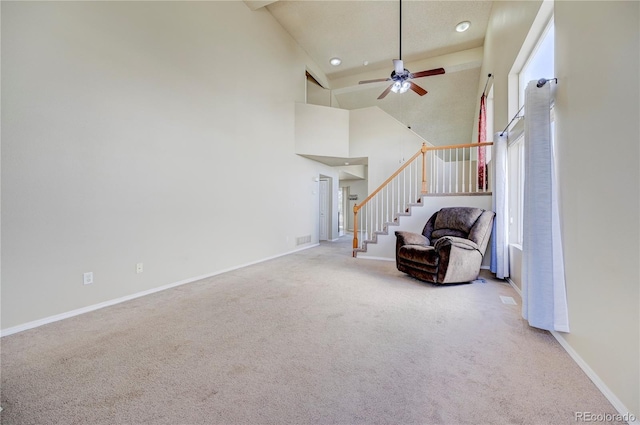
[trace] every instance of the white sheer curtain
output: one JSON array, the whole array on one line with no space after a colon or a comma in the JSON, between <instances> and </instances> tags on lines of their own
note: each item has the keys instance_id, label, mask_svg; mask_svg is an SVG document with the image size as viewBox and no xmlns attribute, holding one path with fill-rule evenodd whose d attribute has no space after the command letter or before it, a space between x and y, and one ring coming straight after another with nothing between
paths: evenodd
<instances>
[{"instance_id":1,"label":"white sheer curtain","mask_svg":"<svg viewBox=\"0 0 640 425\"><path fill-rule=\"evenodd\" d=\"M507 132L494 134L493 159L495 166L493 209L496 214L493 231L490 269L497 277L502 279L509 276L508 237L508 214L507 191L507 163L508 159L507 148Z\"/></svg>"},{"instance_id":2,"label":"white sheer curtain","mask_svg":"<svg viewBox=\"0 0 640 425\"><path fill-rule=\"evenodd\" d=\"M542 329L569 332L568 316L563 257L560 231L553 144L551 129L550 108L552 99L550 83L539 88L536 81L530 81L525 92L525 165L523 231L523 282L522 295L523 301L522 314L530 325Z\"/></svg>"}]
</instances>

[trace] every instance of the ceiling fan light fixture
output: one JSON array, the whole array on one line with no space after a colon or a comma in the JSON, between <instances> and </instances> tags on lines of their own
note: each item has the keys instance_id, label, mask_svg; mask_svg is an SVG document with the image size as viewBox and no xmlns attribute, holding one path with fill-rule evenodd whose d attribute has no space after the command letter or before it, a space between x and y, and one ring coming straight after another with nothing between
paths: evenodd
<instances>
[{"instance_id":1,"label":"ceiling fan light fixture","mask_svg":"<svg viewBox=\"0 0 640 425\"><path fill-rule=\"evenodd\" d=\"M392 59L394 69L388 78L383 78L359 81L359 84L363 84L372 83L394 81L376 98L379 100L384 99L390 92L399 93L404 93L410 90L414 91L418 96L425 96L428 92L423 88L411 81L412 79L444 74L445 72L444 68L439 68L412 73L405 67L402 59L402 0L399 0L400 5L399 9L400 13L399 26L400 30L399 39L399 50L398 59ZM465 21L458 24L466 24L466 30L470 26L470 22ZM364 65L367 65L365 60Z\"/></svg>"},{"instance_id":2,"label":"ceiling fan light fixture","mask_svg":"<svg viewBox=\"0 0 640 425\"><path fill-rule=\"evenodd\" d=\"M391 87L391 91L395 93L400 93L400 94L404 93L408 91L411 85L408 81L395 81Z\"/></svg>"},{"instance_id":3,"label":"ceiling fan light fixture","mask_svg":"<svg viewBox=\"0 0 640 425\"><path fill-rule=\"evenodd\" d=\"M329 60L330 64L334 66L339 66L341 63L342 62L340 58L336 57L334 57Z\"/></svg>"},{"instance_id":4,"label":"ceiling fan light fixture","mask_svg":"<svg viewBox=\"0 0 640 425\"><path fill-rule=\"evenodd\" d=\"M459 23L458 23L455 28L457 32L464 32L470 28L471 23L468 21L463 21Z\"/></svg>"}]
</instances>

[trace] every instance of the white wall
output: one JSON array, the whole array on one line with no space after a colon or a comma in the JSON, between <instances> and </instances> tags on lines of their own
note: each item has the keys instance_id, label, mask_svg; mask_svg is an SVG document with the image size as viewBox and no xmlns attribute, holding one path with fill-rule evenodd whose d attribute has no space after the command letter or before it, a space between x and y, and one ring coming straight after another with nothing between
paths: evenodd
<instances>
[{"instance_id":1,"label":"white wall","mask_svg":"<svg viewBox=\"0 0 640 425\"><path fill-rule=\"evenodd\" d=\"M297 154L342 157L349 157L349 111L325 106L297 103L295 107L295 150Z\"/></svg>"},{"instance_id":2,"label":"white wall","mask_svg":"<svg viewBox=\"0 0 640 425\"><path fill-rule=\"evenodd\" d=\"M638 168L640 131L638 127L639 105L638 68L640 11L638 2L589 2L555 1L556 74L558 78L556 112L560 201L570 327L571 333L558 336L616 407L640 417L640 319L638 306L640 299L638 260L640 253L639 173ZM508 76L542 3L538 2L494 2L485 42L485 55L481 74L494 73L494 129L503 129L515 112L508 96ZM483 80L478 90L479 96L484 86Z\"/></svg>"},{"instance_id":3,"label":"white wall","mask_svg":"<svg viewBox=\"0 0 640 425\"><path fill-rule=\"evenodd\" d=\"M493 114L494 118L493 125L494 131L501 131L507 124L518 108L510 114L508 99L508 75L528 33L542 2L537 0L523 1L498 1L493 3L490 19L485 37L484 56L480 75L482 76L478 90L478 99L480 98L486 82L486 76L490 73L494 76L488 83L493 87L494 103ZM474 133L473 140L477 140L477 125L474 125Z\"/></svg>"},{"instance_id":4,"label":"white wall","mask_svg":"<svg viewBox=\"0 0 640 425\"><path fill-rule=\"evenodd\" d=\"M320 86L313 81L308 79L307 84L306 103L309 104L325 106L331 106L331 91Z\"/></svg>"},{"instance_id":5,"label":"white wall","mask_svg":"<svg viewBox=\"0 0 640 425\"><path fill-rule=\"evenodd\" d=\"M403 162L409 160L421 147L424 140L401 123L377 107L350 110L350 157L368 157L368 192L372 192L399 168Z\"/></svg>"},{"instance_id":6,"label":"white wall","mask_svg":"<svg viewBox=\"0 0 640 425\"><path fill-rule=\"evenodd\" d=\"M315 177L321 174L333 177L337 190L337 173L329 167L294 154L294 103L304 102L306 55L265 10L253 12L242 2L2 2L2 329L195 277L208 274L295 250L297 236L312 235L312 243L318 241L318 204ZM82 273L93 271L95 284L82 285ZM144 262L144 273L135 274L135 264Z\"/></svg>"},{"instance_id":7,"label":"white wall","mask_svg":"<svg viewBox=\"0 0 640 425\"><path fill-rule=\"evenodd\" d=\"M561 215L571 334L563 334L564 340L574 349L631 413L640 419L640 276L638 264L640 256L640 176L638 161L640 157L639 129L640 103L640 2L568 2L560 1L555 4L556 73L558 80L556 113Z\"/></svg>"}]
</instances>

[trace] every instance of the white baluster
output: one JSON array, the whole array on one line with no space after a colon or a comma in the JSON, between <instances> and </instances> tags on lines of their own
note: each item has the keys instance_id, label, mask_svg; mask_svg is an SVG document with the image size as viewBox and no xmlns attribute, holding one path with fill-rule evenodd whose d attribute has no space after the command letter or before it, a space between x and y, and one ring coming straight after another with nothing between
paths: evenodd
<instances>
[{"instance_id":1,"label":"white baluster","mask_svg":"<svg viewBox=\"0 0 640 425\"><path fill-rule=\"evenodd\" d=\"M438 160L437 151L433 150L433 159L434 163L433 167L434 173L433 185L433 189L436 194L439 191L438 186L439 179L438 172Z\"/></svg>"},{"instance_id":2,"label":"white baluster","mask_svg":"<svg viewBox=\"0 0 640 425\"><path fill-rule=\"evenodd\" d=\"M403 207L403 211L404 209L404 208L406 197L406 167L402 172L402 199L401 204Z\"/></svg>"},{"instance_id":3,"label":"white baluster","mask_svg":"<svg viewBox=\"0 0 640 425\"><path fill-rule=\"evenodd\" d=\"M414 162L411 162L409 168L409 203L413 203L413 193L414 173L413 169L414 167Z\"/></svg>"},{"instance_id":4,"label":"white baluster","mask_svg":"<svg viewBox=\"0 0 640 425\"><path fill-rule=\"evenodd\" d=\"M388 215L389 211L388 207L389 201L389 195L388 186L386 186L383 191L383 196L382 200L384 209L384 218L383 223L387 223L388 223L389 219ZM385 193L386 195L386 203L385 200ZM384 224L383 225L383 230L384 228Z\"/></svg>"},{"instance_id":5,"label":"white baluster","mask_svg":"<svg viewBox=\"0 0 640 425\"><path fill-rule=\"evenodd\" d=\"M379 200L380 198L379 193L375 196L376 202L376 217L374 225L375 229L375 231L378 231L380 227L380 221L381 217L380 208L380 204Z\"/></svg>"},{"instance_id":6,"label":"white baluster","mask_svg":"<svg viewBox=\"0 0 640 425\"><path fill-rule=\"evenodd\" d=\"M448 193L451 193L452 191L452 168L451 164L452 158L452 150L450 149L448 149L449 157L449 162L448 160L449 167L448 165L449 171L449 186Z\"/></svg>"},{"instance_id":7,"label":"white baluster","mask_svg":"<svg viewBox=\"0 0 640 425\"><path fill-rule=\"evenodd\" d=\"M470 146L469 151L469 192L474 192L474 188L476 185L472 170L472 149Z\"/></svg>"},{"instance_id":8,"label":"white baluster","mask_svg":"<svg viewBox=\"0 0 640 425\"><path fill-rule=\"evenodd\" d=\"M441 163L439 159L439 151L434 151L435 163L435 191L436 193L440 193L441 187L440 189L441 184L440 181L441 177L440 173Z\"/></svg>"},{"instance_id":9,"label":"white baluster","mask_svg":"<svg viewBox=\"0 0 640 425\"><path fill-rule=\"evenodd\" d=\"M395 177L394 179L390 184L390 191L391 195L390 204L390 220L393 221L395 212Z\"/></svg>"},{"instance_id":10,"label":"white baluster","mask_svg":"<svg viewBox=\"0 0 640 425\"><path fill-rule=\"evenodd\" d=\"M360 219L363 223L365 231L366 231L367 227L368 208L368 204L366 204L364 208L359 211L361 211L361 215ZM361 236L361 240L365 240L365 235L364 232Z\"/></svg>"},{"instance_id":11,"label":"white baluster","mask_svg":"<svg viewBox=\"0 0 640 425\"><path fill-rule=\"evenodd\" d=\"M367 228L368 230L368 226L370 226L370 219L369 219L371 208L370 202L366 204L366 220L365 232ZM362 237L362 239L363 241L366 237L367 236L363 234Z\"/></svg>"},{"instance_id":12,"label":"white baluster","mask_svg":"<svg viewBox=\"0 0 640 425\"><path fill-rule=\"evenodd\" d=\"M387 187L385 187L387 194L384 210L386 219L385 220L386 223L390 222L389 221L389 187L387 184Z\"/></svg>"},{"instance_id":13,"label":"white baluster","mask_svg":"<svg viewBox=\"0 0 640 425\"><path fill-rule=\"evenodd\" d=\"M456 155L455 180L455 192L458 193L459 191L459 176L458 172L459 172L458 168L459 162L459 150L460 149L456 148Z\"/></svg>"},{"instance_id":14,"label":"white baluster","mask_svg":"<svg viewBox=\"0 0 640 425\"><path fill-rule=\"evenodd\" d=\"M462 174L462 191L465 192L466 190L465 169L464 162L464 160L465 156L466 158L466 152L464 148L463 150L463 155Z\"/></svg>"},{"instance_id":15,"label":"white baluster","mask_svg":"<svg viewBox=\"0 0 640 425\"><path fill-rule=\"evenodd\" d=\"M431 176L430 183L430 192L433 193L434 191L435 172L434 165L435 167L434 156L434 152L436 151L429 151L430 171Z\"/></svg>"}]
</instances>

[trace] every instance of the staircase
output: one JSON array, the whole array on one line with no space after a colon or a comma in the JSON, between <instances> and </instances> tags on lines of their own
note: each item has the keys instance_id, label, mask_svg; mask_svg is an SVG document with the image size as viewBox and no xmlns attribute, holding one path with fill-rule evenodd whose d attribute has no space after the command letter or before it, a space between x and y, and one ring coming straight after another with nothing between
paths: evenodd
<instances>
[{"instance_id":1,"label":"staircase","mask_svg":"<svg viewBox=\"0 0 640 425\"><path fill-rule=\"evenodd\" d=\"M418 206L422 206L422 196L414 203L409 203L405 211L397 212L394 217L393 221L383 223L382 229L373 231L370 239L363 239L359 247L353 249L353 256L356 257L358 252L367 253L369 244L377 244L379 236L389 236L389 230L391 227L393 231L398 230L401 223L401 217L410 217L412 214L412 208Z\"/></svg>"},{"instance_id":2,"label":"staircase","mask_svg":"<svg viewBox=\"0 0 640 425\"><path fill-rule=\"evenodd\" d=\"M421 231L427 219L436 211L445 206L475 206L486 209L491 209L491 194L486 164L481 166L484 171L478 176L477 156L480 150L486 150L493 143L482 143L437 147L430 147L424 144L418 152L406 162L381 185L359 204L354 206L354 227L353 256L380 259L393 259L395 255L395 230ZM490 152L484 152L490 162Z\"/></svg>"}]
</instances>

